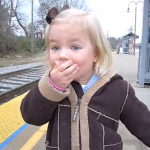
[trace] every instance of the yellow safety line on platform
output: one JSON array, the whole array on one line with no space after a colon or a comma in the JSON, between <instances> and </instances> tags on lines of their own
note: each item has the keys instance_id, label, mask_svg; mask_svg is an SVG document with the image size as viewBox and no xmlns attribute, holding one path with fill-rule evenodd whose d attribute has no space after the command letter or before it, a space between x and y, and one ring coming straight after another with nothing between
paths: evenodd
<instances>
[{"instance_id":1,"label":"yellow safety line on platform","mask_svg":"<svg viewBox=\"0 0 150 150\"><path fill-rule=\"evenodd\" d=\"M6 103L0 106L0 143L2 143L4 141L12 134L17 130L25 123L22 118L20 111L20 107L21 101L23 98L27 93L26 93L22 95L17 97Z\"/></svg>"},{"instance_id":2,"label":"yellow safety line on platform","mask_svg":"<svg viewBox=\"0 0 150 150\"><path fill-rule=\"evenodd\" d=\"M20 150L32 150L32 149L38 142L43 136L45 133L47 129L47 124L46 124L42 126L41 126L39 130L36 132L35 133L25 144Z\"/></svg>"}]
</instances>

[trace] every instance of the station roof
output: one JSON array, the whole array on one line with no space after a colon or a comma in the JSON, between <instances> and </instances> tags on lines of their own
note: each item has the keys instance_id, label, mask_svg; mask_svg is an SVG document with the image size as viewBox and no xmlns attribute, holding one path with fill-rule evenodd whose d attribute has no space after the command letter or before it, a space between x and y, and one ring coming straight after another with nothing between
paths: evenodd
<instances>
[{"instance_id":1,"label":"station roof","mask_svg":"<svg viewBox=\"0 0 150 150\"><path fill-rule=\"evenodd\" d=\"M123 36L123 39L130 38L130 37L134 37L135 35L135 34L131 32L129 33L128 34ZM137 36L136 34L136 38L139 38L138 34Z\"/></svg>"}]
</instances>

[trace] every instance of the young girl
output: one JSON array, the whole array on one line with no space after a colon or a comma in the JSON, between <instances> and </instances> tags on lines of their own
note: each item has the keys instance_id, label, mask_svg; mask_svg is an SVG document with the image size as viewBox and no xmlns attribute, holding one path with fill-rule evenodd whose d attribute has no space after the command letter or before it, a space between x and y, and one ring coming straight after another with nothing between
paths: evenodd
<instances>
[{"instance_id":1,"label":"young girl","mask_svg":"<svg viewBox=\"0 0 150 150\"><path fill-rule=\"evenodd\" d=\"M140 140L148 146L150 147L150 113L145 105L138 100L133 89L129 83L127 82L111 68L112 61L110 48L103 34L99 23L97 19L89 13L78 10L70 9L64 10L59 13L54 9L50 11L46 19L49 24L45 32L47 47L47 62L49 67L38 83L26 96L23 100L21 106L21 111L23 118L27 123L39 126L49 122L46 140L46 150L123 150L123 143L121 138L117 131L120 119L124 123L128 130Z\"/></svg>"}]
</instances>

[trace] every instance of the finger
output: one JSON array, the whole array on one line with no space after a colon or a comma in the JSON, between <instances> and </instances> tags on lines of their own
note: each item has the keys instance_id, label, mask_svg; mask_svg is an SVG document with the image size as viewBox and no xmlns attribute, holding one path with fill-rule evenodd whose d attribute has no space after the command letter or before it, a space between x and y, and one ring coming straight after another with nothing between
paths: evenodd
<instances>
[{"instance_id":1,"label":"finger","mask_svg":"<svg viewBox=\"0 0 150 150\"><path fill-rule=\"evenodd\" d=\"M58 68L59 66L59 62L57 61L55 61L55 67L53 68Z\"/></svg>"},{"instance_id":2,"label":"finger","mask_svg":"<svg viewBox=\"0 0 150 150\"><path fill-rule=\"evenodd\" d=\"M57 61L55 61L56 66L58 67L59 66L59 62Z\"/></svg>"},{"instance_id":3,"label":"finger","mask_svg":"<svg viewBox=\"0 0 150 150\"><path fill-rule=\"evenodd\" d=\"M77 69L73 71L70 75L63 78L66 82L65 84L68 85L73 81L76 75L79 70L79 66Z\"/></svg>"},{"instance_id":4,"label":"finger","mask_svg":"<svg viewBox=\"0 0 150 150\"><path fill-rule=\"evenodd\" d=\"M64 76L67 76L73 73L71 72L75 72L73 71L75 70L79 67L77 66L79 65L75 64L66 69L63 73Z\"/></svg>"},{"instance_id":5,"label":"finger","mask_svg":"<svg viewBox=\"0 0 150 150\"><path fill-rule=\"evenodd\" d=\"M74 78L78 72L79 71L79 67L73 71L67 78L69 80L74 79Z\"/></svg>"},{"instance_id":6,"label":"finger","mask_svg":"<svg viewBox=\"0 0 150 150\"><path fill-rule=\"evenodd\" d=\"M62 72L66 70L66 69L72 65L73 65L73 64L72 60L69 60L63 64L60 65L58 69L61 73Z\"/></svg>"}]
</instances>

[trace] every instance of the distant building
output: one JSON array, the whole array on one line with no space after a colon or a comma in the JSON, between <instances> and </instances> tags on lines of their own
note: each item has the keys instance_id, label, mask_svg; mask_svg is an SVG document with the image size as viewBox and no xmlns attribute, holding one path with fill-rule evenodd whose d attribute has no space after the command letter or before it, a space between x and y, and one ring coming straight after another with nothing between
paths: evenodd
<instances>
[{"instance_id":1,"label":"distant building","mask_svg":"<svg viewBox=\"0 0 150 150\"><path fill-rule=\"evenodd\" d=\"M136 35L136 37L134 33L131 32L129 33L128 34L123 36L122 46L123 50L123 53L127 54L132 53L130 50L131 49L133 49L134 45L134 35L136 38L137 39L140 37Z\"/></svg>"}]
</instances>

